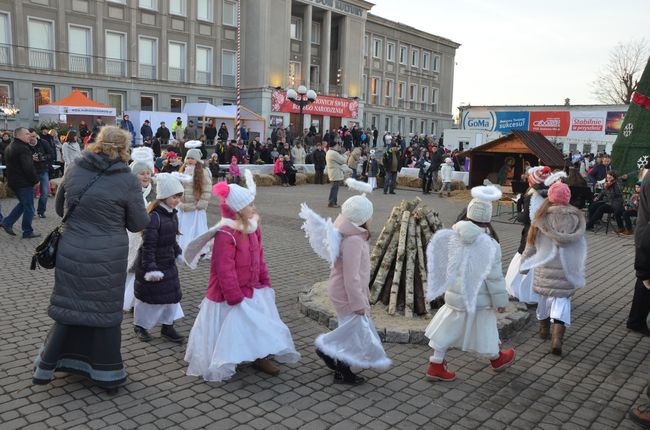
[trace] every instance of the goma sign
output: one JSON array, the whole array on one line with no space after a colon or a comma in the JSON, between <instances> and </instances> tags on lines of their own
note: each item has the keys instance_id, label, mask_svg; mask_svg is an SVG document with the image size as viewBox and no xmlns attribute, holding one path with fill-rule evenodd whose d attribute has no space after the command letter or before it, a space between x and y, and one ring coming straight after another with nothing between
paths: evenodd
<instances>
[{"instance_id":1,"label":"goma sign","mask_svg":"<svg viewBox=\"0 0 650 430\"><path fill-rule=\"evenodd\" d=\"M358 118L359 102L351 99L319 95L315 101L303 109L303 113L337 117L354 118ZM273 90L272 95L272 112L281 112L300 113L300 107L287 98L285 90Z\"/></svg>"}]
</instances>

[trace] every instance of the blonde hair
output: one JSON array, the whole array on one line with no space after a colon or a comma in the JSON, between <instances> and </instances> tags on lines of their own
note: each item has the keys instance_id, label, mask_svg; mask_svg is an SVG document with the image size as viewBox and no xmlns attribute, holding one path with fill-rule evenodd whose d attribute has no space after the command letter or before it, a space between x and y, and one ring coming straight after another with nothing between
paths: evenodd
<instances>
[{"instance_id":1,"label":"blonde hair","mask_svg":"<svg viewBox=\"0 0 650 430\"><path fill-rule=\"evenodd\" d=\"M528 233L527 240L528 245L534 245L537 235L539 229L538 226L538 222L541 218L545 216L547 212L549 207L552 206L551 202L546 198L538 210L532 223Z\"/></svg>"},{"instance_id":2,"label":"blonde hair","mask_svg":"<svg viewBox=\"0 0 650 430\"><path fill-rule=\"evenodd\" d=\"M132 137L131 134L115 126L104 126L100 131L94 143L88 146L88 150L94 153L107 155L111 159L120 159L125 163L129 161L130 157L130 146Z\"/></svg>"},{"instance_id":3,"label":"blonde hair","mask_svg":"<svg viewBox=\"0 0 650 430\"><path fill-rule=\"evenodd\" d=\"M202 161L196 161L195 165L195 169L193 175L193 196L196 201L200 200L203 192L204 168ZM188 164L184 163L179 170L179 173L184 173Z\"/></svg>"}]
</instances>

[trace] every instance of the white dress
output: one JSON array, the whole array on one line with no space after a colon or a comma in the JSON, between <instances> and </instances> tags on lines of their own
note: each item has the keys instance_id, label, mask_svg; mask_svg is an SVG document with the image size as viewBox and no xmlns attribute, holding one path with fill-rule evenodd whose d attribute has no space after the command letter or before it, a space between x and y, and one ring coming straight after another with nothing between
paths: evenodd
<instances>
[{"instance_id":1,"label":"white dress","mask_svg":"<svg viewBox=\"0 0 650 430\"><path fill-rule=\"evenodd\" d=\"M135 302L134 286L135 280L135 274L132 268L142 243L142 235L140 232L134 233L127 230L127 232L129 243L129 249L127 269L127 275L125 283L125 288L123 306L123 311L127 312L134 308ZM153 188L151 184L142 190L145 207L148 205L147 198Z\"/></svg>"},{"instance_id":2,"label":"white dress","mask_svg":"<svg viewBox=\"0 0 650 430\"><path fill-rule=\"evenodd\" d=\"M189 211L185 211L179 207L177 215L179 222L179 230L181 234L177 237L177 241L181 249L184 251L187 245L195 238L203 234L208 231L207 217L207 213L205 209L197 209ZM194 166L188 166L183 174L179 173L175 175L182 183L193 183ZM202 254L209 255L210 249L207 245L203 250Z\"/></svg>"},{"instance_id":3,"label":"white dress","mask_svg":"<svg viewBox=\"0 0 650 430\"><path fill-rule=\"evenodd\" d=\"M158 325L173 325L174 321L183 318L184 316L180 303L166 304L151 304L135 299L134 312L134 325L142 327L149 330Z\"/></svg>"}]
</instances>

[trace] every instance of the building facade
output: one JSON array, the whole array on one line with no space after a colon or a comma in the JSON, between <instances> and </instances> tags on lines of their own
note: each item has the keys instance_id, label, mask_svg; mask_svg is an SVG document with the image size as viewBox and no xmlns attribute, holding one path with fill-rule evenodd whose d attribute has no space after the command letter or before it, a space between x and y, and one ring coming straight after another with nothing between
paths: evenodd
<instances>
[{"instance_id":1,"label":"building facade","mask_svg":"<svg viewBox=\"0 0 650 430\"><path fill-rule=\"evenodd\" d=\"M94 100L116 107L118 117L124 111L156 111L181 112L186 102L235 103L237 30L237 2L233 0L0 0L0 104L13 104L21 110L8 126L34 126L38 121L38 107L64 97L77 87ZM304 85L320 94L317 101L306 110L305 127L312 124L323 130L345 124L358 123L384 130L437 134L445 121L451 122L451 112L455 43L367 13L373 4L362 0L241 0L241 103L263 116L270 124L297 125L299 119L295 105L286 100L286 88ZM370 44L381 39L381 55L377 57ZM406 64L401 64L399 55L404 47L409 58ZM413 89L413 99L406 96Z\"/></svg>"}]
</instances>

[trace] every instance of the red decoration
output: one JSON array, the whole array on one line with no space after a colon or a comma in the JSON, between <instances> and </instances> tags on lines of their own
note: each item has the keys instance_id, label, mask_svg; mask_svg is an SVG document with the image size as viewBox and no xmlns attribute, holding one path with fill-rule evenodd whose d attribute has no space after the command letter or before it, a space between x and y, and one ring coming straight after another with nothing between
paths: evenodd
<instances>
[{"instance_id":1,"label":"red decoration","mask_svg":"<svg viewBox=\"0 0 650 430\"><path fill-rule=\"evenodd\" d=\"M358 118L359 102L353 99L344 98L318 95L316 101L303 108L303 113L336 117ZM272 95L272 112L283 112L300 113L299 106L290 101L286 96L286 90L273 90Z\"/></svg>"},{"instance_id":2,"label":"red decoration","mask_svg":"<svg viewBox=\"0 0 650 430\"><path fill-rule=\"evenodd\" d=\"M650 97L643 95L638 92L635 91L632 96L632 103L633 103L641 107L646 109L650 109Z\"/></svg>"}]
</instances>

